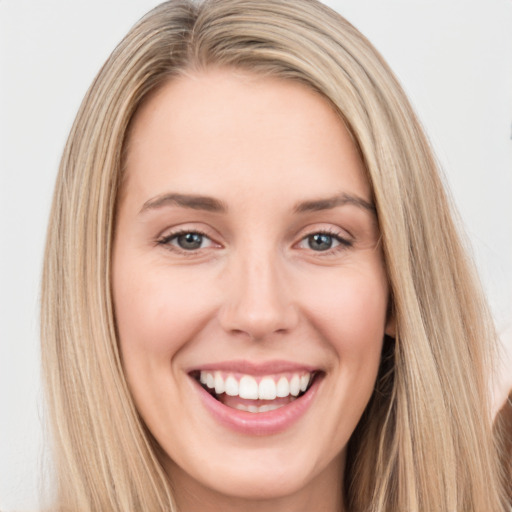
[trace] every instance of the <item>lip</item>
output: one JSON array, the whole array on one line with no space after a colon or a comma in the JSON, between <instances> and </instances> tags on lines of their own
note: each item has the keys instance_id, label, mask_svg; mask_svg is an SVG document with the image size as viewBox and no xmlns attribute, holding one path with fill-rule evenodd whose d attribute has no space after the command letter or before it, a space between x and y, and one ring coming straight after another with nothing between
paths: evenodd
<instances>
[{"instance_id":1,"label":"lip","mask_svg":"<svg viewBox=\"0 0 512 512\"><path fill-rule=\"evenodd\" d=\"M246 412L226 406L205 390L195 378L189 375L204 407L217 422L231 430L243 434L253 436L265 436L277 434L290 428L302 418L312 405L324 376L321 372L316 377L307 392L292 402L277 409L270 411L259 413ZM264 372L277 373L288 371L295 371L300 367L294 363L293 370L288 362L285 366L265 365ZM212 370L235 371L235 368L231 362L221 365L202 366L201 369ZM258 368L258 373L248 372L249 367L245 366L243 369L237 364L236 372L258 375L264 368ZM249 363L254 371L256 366ZM308 367L300 366L301 371ZM279 366L280 372L275 369Z\"/></svg>"},{"instance_id":2,"label":"lip","mask_svg":"<svg viewBox=\"0 0 512 512\"><path fill-rule=\"evenodd\" d=\"M187 371L189 374L195 371L213 371L217 370L226 372L256 376L260 376L283 373L304 372L308 372L312 373L321 369L315 367L283 360L276 360L264 362L256 362L244 360L234 360L215 363L207 364L192 368Z\"/></svg>"}]
</instances>

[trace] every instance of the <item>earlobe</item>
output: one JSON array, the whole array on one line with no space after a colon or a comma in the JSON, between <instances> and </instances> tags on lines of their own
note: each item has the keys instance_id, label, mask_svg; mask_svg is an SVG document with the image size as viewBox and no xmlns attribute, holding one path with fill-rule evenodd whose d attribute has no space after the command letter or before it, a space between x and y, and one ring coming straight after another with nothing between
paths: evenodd
<instances>
[{"instance_id":1,"label":"earlobe","mask_svg":"<svg viewBox=\"0 0 512 512\"><path fill-rule=\"evenodd\" d=\"M390 317L389 317L386 324L385 330L385 334L390 337L394 339L396 338L396 323L394 315Z\"/></svg>"},{"instance_id":2,"label":"earlobe","mask_svg":"<svg viewBox=\"0 0 512 512\"><path fill-rule=\"evenodd\" d=\"M387 317L385 328L385 334L392 338L396 338L396 317L394 305L391 301L388 306Z\"/></svg>"}]
</instances>

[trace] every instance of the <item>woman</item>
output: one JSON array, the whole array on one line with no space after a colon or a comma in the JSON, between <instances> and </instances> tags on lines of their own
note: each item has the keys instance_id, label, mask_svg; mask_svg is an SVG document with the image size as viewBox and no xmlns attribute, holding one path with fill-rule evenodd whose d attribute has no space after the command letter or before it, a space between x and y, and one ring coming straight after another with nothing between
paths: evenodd
<instances>
[{"instance_id":1,"label":"woman","mask_svg":"<svg viewBox=\"0 0 512 512\"><path fill-rule=\"evenodd\" d=\"M504 510L491 425L488 386L495 336L486 306L462 248L429 146L403 93L386 64L361 34L335 13L314 1L230 1L167 2L151 12L134 27L108 60L86 96L72 130L61 164L48 236L43 289L43 356L58 472L57 509L72 510Z\"/></svg>"}]
</instances>

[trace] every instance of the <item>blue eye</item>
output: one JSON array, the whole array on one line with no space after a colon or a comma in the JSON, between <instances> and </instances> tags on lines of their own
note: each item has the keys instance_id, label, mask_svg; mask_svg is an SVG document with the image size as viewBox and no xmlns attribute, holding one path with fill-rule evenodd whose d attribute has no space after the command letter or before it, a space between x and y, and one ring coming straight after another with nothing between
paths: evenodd
<instances>
[{"instance_id":1,"label":"blue eye","mask_svg":"<svg viewBox=\"0 0 512 512\"><path fill-rule=\"evenodd\" d=\"M212 245L210 238L202 233L195 231L182 231L184 232L173 233L164 237L158 241L158 244L169 246L178 250L190 252L205 248Z\"/></svg>"},{"instance_id":2,"label":"blue eye","mask_svg":"<svg viewBox=\"0 0 512 512\"><path fill-rule=\"evenodd\" d=\"M317 233L307 237L307 240L309 248L316 251L325 251L331 249L335 243L339 243L334 237L328 234L322 233Z\"/></svg>"},{"instance_id":3,"label":"blue eye","mask_svg":"<svg viewBox=\"0 0 512 512\"><path fill-rule=\"evenodd\" d=\"M182 249L187 250L193 250L198 249L202 246L203 240L203 235L196 233L187 233L175 236L176 244Z\"/></svg>"},{"instance_id":4,"label":"blue eye","mask_svg":"<svg viewBox=\"0 0 512 512\"><path fill-rule=\"evenodd\" d=\"M352 242L342 237L335 233L323 232L316 232L304 237L298 246L302 249L308 249L317 252L325 252L334 251L352 246Z\"/></svg>"}]
</instances>

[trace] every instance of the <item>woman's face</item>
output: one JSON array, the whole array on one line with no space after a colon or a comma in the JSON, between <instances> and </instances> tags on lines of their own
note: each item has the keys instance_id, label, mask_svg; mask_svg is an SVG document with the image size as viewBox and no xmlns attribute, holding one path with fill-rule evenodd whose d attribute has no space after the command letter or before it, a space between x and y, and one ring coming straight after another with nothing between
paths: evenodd
<instances>
[{"instance_id":1,"label":"woman's face","mask_svg":"<svg viewBox=\"0 0 512 512\"><path fill-rule=\"evenodd\" d=\"M165 85L137 113L129 139L126 167L127 179L121 192L113 257L113 291L124 369L137 407L145 423L165 453L164 464L184 502L189 497L231 496L241 499L267 499L303 496L314 497L316 510L332 489L340 489L346 445L371 395L376 378L384 333L393 329L387 318L388 289L369 183L351 137L328 102L302 85L233 71L213 70L178 78Z\"/></svg>"}]
</instances>

